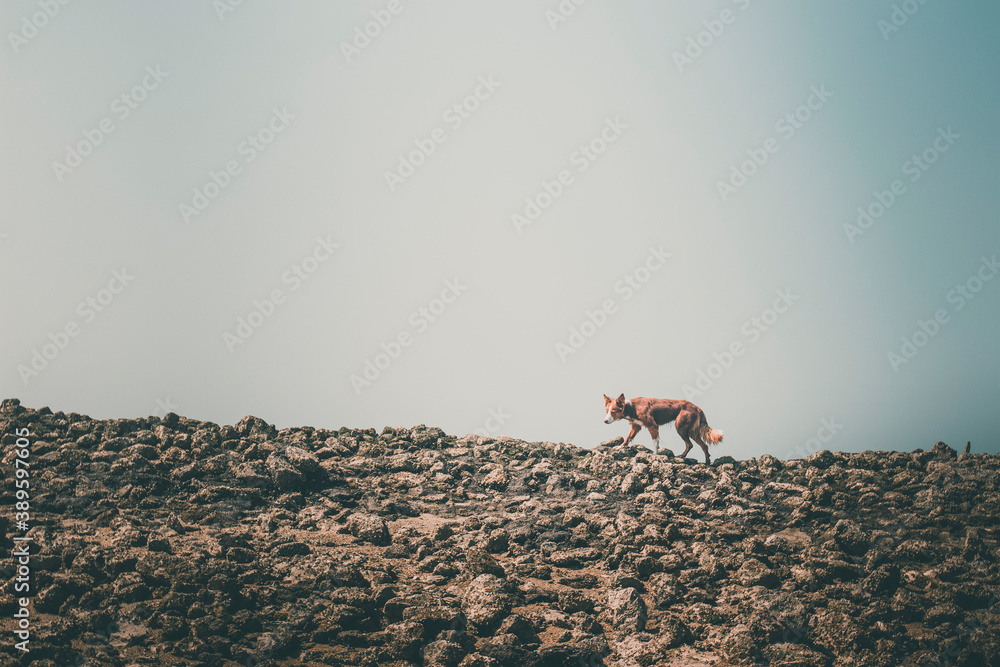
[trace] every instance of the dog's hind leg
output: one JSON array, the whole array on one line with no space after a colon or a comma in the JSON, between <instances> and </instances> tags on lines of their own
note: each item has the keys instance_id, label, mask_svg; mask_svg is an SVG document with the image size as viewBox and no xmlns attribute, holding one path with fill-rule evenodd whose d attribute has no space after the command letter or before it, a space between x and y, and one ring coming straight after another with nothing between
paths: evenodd
<instances>
[{"instance_id":1,"label":"dog's hind leg","mask_svg":"<svg viewBox=\"0 0 1000 667\"><path fill-rule=\"evenodd\" d=\"M694 429L691 434L692 439L700 446L703 451L705 455L705 459L706 465L710 465L710 459L708 445L704 441L701 436L700 431L700 423L699 427Z\"/></svg>"},{"instance_id":2,"label":"dog's hind leg","mask_svg":"<svg viewBox=\"0 0 1000 667\"><path fill-rule=\"evenodd\" d=\"M692 447L690 437L693 427L697 425L697 417L694 413L688 412L681 412L675 420L675 428L682 439L685 443L686 447L684 451L681 455L681 458L685 458Z\"/></svg>"}]
</instances>

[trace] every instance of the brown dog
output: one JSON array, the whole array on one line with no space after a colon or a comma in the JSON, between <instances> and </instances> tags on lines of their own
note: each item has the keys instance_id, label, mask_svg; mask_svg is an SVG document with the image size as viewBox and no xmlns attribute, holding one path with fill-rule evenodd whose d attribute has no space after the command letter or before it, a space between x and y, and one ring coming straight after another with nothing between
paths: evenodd
<instances>
[{"instance_id":1,"label":"brown dog","mask_svg":"<svg viewBox=\"0 0 1000 667\"><path fill-rule=\"evenodd\" d=\"M626 418L631 424L631 431L621 446L627 446L645 425L654 441L654 454L658 454L659 442L659 426L673 422L678 433L687 446L681 456L685 458L692 447L691 438L704 450L706 464L710 464L708 444L716 445L723 440L723 432L709 427L704 413L701 408L686 400L658 399L639 397L627 401L622 393L616 400L604 395L606 413L605 424Z\"/></svg>"}]
</instances>

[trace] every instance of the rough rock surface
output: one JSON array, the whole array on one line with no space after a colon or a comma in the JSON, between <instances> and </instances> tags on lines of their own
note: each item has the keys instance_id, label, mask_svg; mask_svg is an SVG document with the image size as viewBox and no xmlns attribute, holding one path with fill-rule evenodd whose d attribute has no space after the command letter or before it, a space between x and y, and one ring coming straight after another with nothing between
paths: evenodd
<instances>
[{"instance_id":1,"label":"rough rock surface","mask_svg":"<svg viewBox=\"0 0 1000 667\"><path fill-rule=\"evenodd\" d=\"M607 443L588 450L565 444L448 435L435 428L345 429L275 428L252 416L226 427L179 417L103 420L23 407L11 398L0 407L3 466L14 471L15 427L30 430L31 652L27 658L14 649L13 559L5 563L8 584L0 601L0 664L67 665L375 665L496 666L769 665L789 667L1000 665L1000 460L992 455L962 455L940 442L928 451L840 453L824 451L802 460L718 458L712 466ZM9 506L0 516L8 554L18 530Z\"/></svg>"}]
</instances>

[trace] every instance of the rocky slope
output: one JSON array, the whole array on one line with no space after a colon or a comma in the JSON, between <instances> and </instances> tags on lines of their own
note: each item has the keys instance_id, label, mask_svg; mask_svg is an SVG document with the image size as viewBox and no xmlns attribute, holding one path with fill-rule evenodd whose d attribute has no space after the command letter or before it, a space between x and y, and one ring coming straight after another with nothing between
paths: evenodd
<instances>
[{"instance_id":1,"label":"rocky slope","mask_svg":"<svg viewBox=\"0 0 1000 667\"><path fill-rule=\"evenodd\" d=\"M824 451L802 460L718 458L711 466L607 443L590 450L560 444L450 436L435 428L368 430L293 428L279 431L253 416L227 427L178 417L107 420L26 408L9 399L0 408L4 474L13 476L17 427L30 429L32 617L29 657L14 648L13 559L5 559L6 586L0 604L3 664L64 665L327 665L550 666L703 665L850 666L1000 665L1000 459L956 452L940 442L928 451L845 454ZM0 523L7 538L17 534L10 492Z\"/></svg>"}]
</instances>

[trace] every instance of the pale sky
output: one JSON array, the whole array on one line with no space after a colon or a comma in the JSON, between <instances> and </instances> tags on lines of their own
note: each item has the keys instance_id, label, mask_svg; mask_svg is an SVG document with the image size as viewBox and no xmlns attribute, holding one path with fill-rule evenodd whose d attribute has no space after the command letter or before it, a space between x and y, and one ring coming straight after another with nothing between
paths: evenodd
<instances>
[{"instance_id":1,"label":"pale sky","mask_svg":"<svg viewBox=\"0 0 1000 667\"><path fill-rule=\"evenodd\" d=\"M241 2L194 0L153 3L9 1L0 6L0 204L1 394L30 405L106 418L175 413L226 424L251 413L277 425L333 428L434 425L456 435L477 431L587 446L627 433L626 424L604 425L602 394L691 399L727 437L712 455L799 457L821 447L844 451L929 448L938 440L995 454L1000 294L996 185L1000 175L998 7L988 3L730 1L696 2L521 1ZM683 444L670 427L661 444L678 452Z\"/></svg>"}]
</instances>

